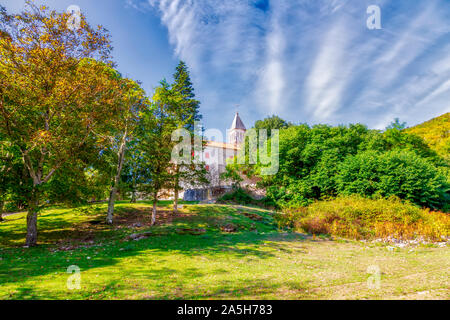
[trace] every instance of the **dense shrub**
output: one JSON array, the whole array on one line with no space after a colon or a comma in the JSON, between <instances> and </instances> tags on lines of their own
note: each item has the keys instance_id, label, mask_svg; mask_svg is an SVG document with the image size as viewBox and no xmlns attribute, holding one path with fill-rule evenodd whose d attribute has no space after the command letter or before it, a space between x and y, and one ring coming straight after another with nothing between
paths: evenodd
<instances>
[{"instance_id":1,"label":"dense shrub","mask_svg":"<svg viewBox=\"0 0 450 320\"><path fill-rule=\"evenodd\" d=\"M243 205L254 205L258 206L272 209L277 207L277 205L271 198L265 197L261 199L255 199L244 189L240 188L236 188L231 192L224 195L217 200L218 203L227 203Z\"/></svg>"},{"instance_id":2,"label":"dense shrub","mask_svg":"<svg viewBox=\"0 0 450 320\"><path fill-rule=\"evenodd\" d=\"M305 206L316 200L325 200L342 195L359 194L370 197L381 195L387 197L394 195L422 206L445 211L449 209L450 196L449 189L449 164L428 146L420 137L406 133L395 128L382 132L369 129L361 124L354 125L333 127L325 125L310 127L306 125L292 126L280 131L279 170L275 176L262 176L262 185L267 188L267 197L280 208Z\"/></svg>"},{"instance_id":3,"label":"dense shrub","mask_svg":"<svg viewBox=\"0 0 450 320\"><path fill-rule=\"evenodd\" d=\"M344 195L357 194L364 196L380 195L384 197L395 196L404 199L421 206L425 206L436 209L441 209L447 206L447 202L446 194L450 189L445 177L439 171L439 170L426 160L420 157L413 152L407 151L393 151L381 154L373 151L369 151L353 156L349 157L339 165L339 172L335 180L338 194Z\"/></svg>"},{"instance_id":4,"label":"dense shrub","mask_svg":"<svg viewBox=\"0 0 450 320\"><path fill-rule=\"evenodd\" d=\"M450 216L441 212L433 212L428 209L422 209L412 204L403 201L396 197L392 197L388 199L368 199L357 196L341 197L328 201L319 201L312 204L307 207L291 208L282 213L276 215L276 220L280 228L289 228L314 234L325 234L358 239L368 239L378 237L385 238L391 236L404 239L413 239L420 236L431 239L437 240L450 235Z\"/></svg>"},{"instance_id":5,"label":"dense shrub","mask_svg":"<svg viewBox=\"0 0 450 320\"><path fill-rule=\"evenodd\" d=\"M253 204L257 201L250 196L247 192L241 188L236 188L231 192L224 195L218 199L218 202L223 203L232 203L245 205L248 204Z\"/></svg>"}]
</instances>

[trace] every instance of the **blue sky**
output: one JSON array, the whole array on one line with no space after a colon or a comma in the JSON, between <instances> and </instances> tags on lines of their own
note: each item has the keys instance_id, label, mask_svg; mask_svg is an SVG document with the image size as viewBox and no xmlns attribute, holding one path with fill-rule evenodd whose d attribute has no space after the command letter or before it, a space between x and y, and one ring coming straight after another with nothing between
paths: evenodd
<instances>
[{"instance_id":1,"label":"blue sky","mask_svg":"<svg viewBox=\"0 0 450 320\"><path fill-rule=\"evenodd\" d=\"M217 128L223 131L230 125L237 107L248 128L256 121L274 113L294 123L316 123L343 124L361 122L372 128L383 129L396 117L413 125L450 111L450 0L203 0L55 0L51 1L38 1L58 10L65 10L70 4L78 5L92 24L101 24L110 30L114 44L114 57L119 69L125 75L141 82L149 95L162 78L170 80L177 62L182 58L189 65L198 98L202 103L201 111L207 128ZM369 15L365 12L370 4L381 7L381 30L369 30L365 24ZM23 8L23 0L1 0L2 4L13 12Z\"/></svg>"}]
</instances>

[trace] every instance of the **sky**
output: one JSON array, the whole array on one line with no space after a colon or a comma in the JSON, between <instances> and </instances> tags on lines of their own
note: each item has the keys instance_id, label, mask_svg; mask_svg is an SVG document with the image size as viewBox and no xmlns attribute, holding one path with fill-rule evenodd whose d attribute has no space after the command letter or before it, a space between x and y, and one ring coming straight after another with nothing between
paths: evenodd
<instances>
[{"instance_id":1,"label":"sky","mask_svg":"<svg viewBox=\"0 0 450 320\"><path fill-rule=\"evenodd\" d=\"M225 133L237 110L248 129L255 121L274 114L294 123L325 123L334 125L360 122L374 129L383 129L396 118L412 126L450 111L450 0L205 0L62 0L36 1L62 12L71 5L78 5L92 25L102 24L111 32L114 47L113 56L122 75L141 81L149 96L163 77L170 82L178 61L183 59L189 67L206 128L216 128ZM379 6L381 15L381 29L369 29L367 8L372 5ZM10 13L23 9L24 0L0 0Z\"/></svg>"}]
</instances>

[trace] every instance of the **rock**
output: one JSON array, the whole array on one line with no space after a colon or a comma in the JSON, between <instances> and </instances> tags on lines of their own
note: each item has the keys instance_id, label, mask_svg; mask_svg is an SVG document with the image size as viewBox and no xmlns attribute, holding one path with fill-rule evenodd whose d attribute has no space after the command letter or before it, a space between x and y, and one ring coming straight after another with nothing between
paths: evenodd
<instances>
[{"instance_id":1,"label":"rock","mask_svg":"<svg viewBox=\"0 0 450 320\"><path fill-rule=\"evenodd\" d=\"M221 231L229 233L232 233L237 231L237 227L235 225L231 224L228 224L220 227Z\"/></svg>"},{"instance_id":2,"label":"rock","mask_svg":"<svg viewBox=\"0 0 450 320\"><path fill-rule=\"evenodd\" d=\"M208 196L208 190L206 189L189 189L185 191L184 194L183 200L186 201L200 201L207 200Z\"/></svg>"},{"instance_id":3,"label":"rock","mask_svg":"<svg viewBox=\"0 0 450 320\"><path fill-rule=\"evenodd\" d=\"M205 229L192 229L184 228L182 229L176 229L176 233L179 234L184 234L197 235L201 235L207 232L206 231Z\"/></svg>"},{"instance_id":4,"label":"rock","mask_svg":"<svg viewBox=\"0 0 450 320\"><path fill-rule=\"evenodd\" d=\"M419 292L416 294L423 295L427 294L430 292L428 291L421 291L423 292Z\"/></svg>"},{"instance_id":5,"label":"rock","mask_svg":"<svg viewBox=\"0 0 450 320\"><path fill-rule=\"evenodd\" d=\"M251 219L252 220L256 221L260 221L263 220L263 217L253 213L243 212L242 214L247 217Z\"/></svg>"},{"instance_id":6,"label":"rock","mask_svg":"<svg viewBox=\"0 0 450 320\"><path fill-rule=\"evenodd\" d=\"M138 233L132 234L127 237L130 240L134 240L136 241L144 239L154 235L152 232L148 232L144 233Z\"/></svg>"}]
</instances>

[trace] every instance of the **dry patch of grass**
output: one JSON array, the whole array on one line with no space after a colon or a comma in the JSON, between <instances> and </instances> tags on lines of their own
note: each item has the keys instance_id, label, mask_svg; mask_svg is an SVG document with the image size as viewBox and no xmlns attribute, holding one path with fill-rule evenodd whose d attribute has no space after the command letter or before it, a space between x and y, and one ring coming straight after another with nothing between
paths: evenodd
<instances>
[{"instance_id":1,"label":"dry patch of grass","mask_svg":"<svg viewBox=\"0 0 450 320\"><path fill-rule=\"evenodd\" d=\"M338 198L328 201L319 201L308 206L286 210L285 212L276 216L278 223L281 228L287 227L314 234L327 234L346 238L359 239L387 238L391 237L404 240L409 239L423 238L432 241L446 241L450 234L450 215L442 212L434 212L428 209L422 209L412 204L404 202L397 198L383 199L370 199L354 196Z\"/></svg>"}]
</instances>

